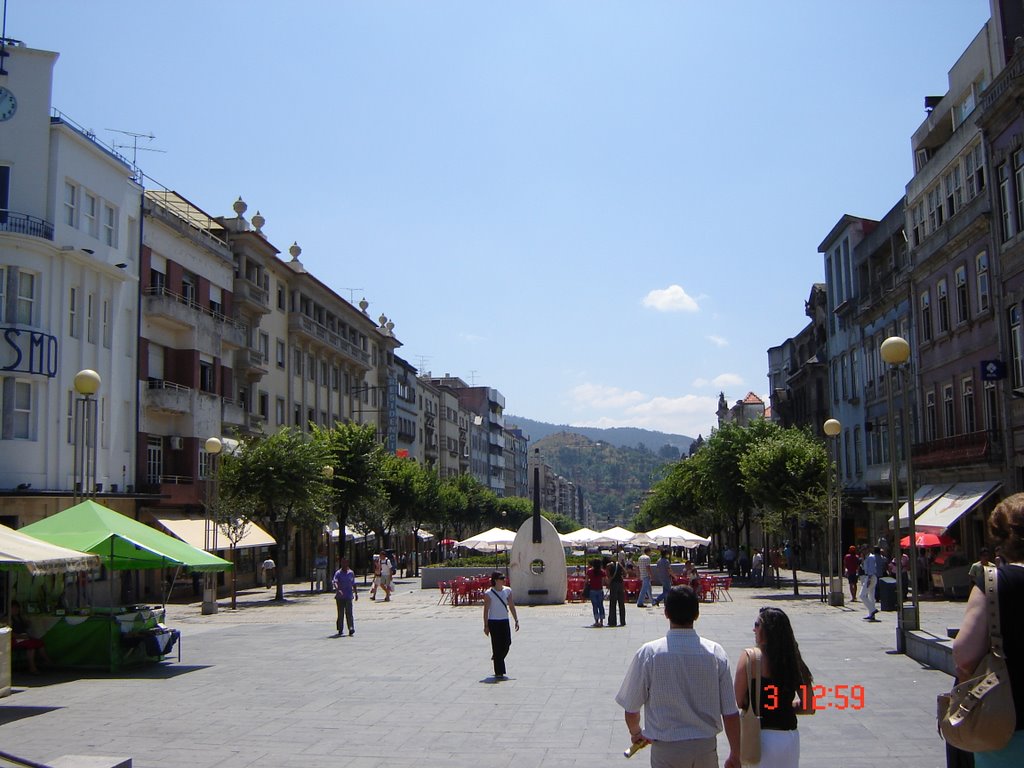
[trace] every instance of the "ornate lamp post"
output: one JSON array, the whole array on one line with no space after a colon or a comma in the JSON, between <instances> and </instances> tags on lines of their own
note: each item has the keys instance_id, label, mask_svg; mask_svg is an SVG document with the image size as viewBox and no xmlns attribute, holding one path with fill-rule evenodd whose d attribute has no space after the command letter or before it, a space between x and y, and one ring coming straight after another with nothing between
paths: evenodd
<instances>
[{"instance_id":1,"label":"ornate lamp post","mask_svg":"<svg viewBox=\"0 0 1024 768\"><path fill-rule=\"evenodd\" d=\"M839 437L842 427L838 419L830 418L823 423L823 431L829 437L832 444L835 469L835 474L829 473L829 485L831 486L829 494L828 535L828 552L829 564L827 570L829 581L829 606L844 606L844 595L841 568L837 577L833 577L833 571L841 560L841 487L839 461Z\"/></svg>"},{"instance_id":2,"label":"ornate lamp post","mask_svg":"<svg viewBox=\"0 0 1024 768\"><path fill-rule=\"evenodd\" d=\"M223 447L222 441L216 437L209 437L204 444L205 450L209 457L206 469L206 494L204 540L204 549L214 555L217 548L217 532L218 526L213 511L216 494L216 488L214 480L217 458ZM203 615L218 613L218 608L216 596L216 573L209 572L204 574L203 598L201 611Z\"/></svg>"},{"instance_id":3,"label":"ornate lamp post","mask_svg":"<svg viewBox=\"0 0 1024 768\"><path fill-rule=\"evenodd\" d=\"M911 454L911 428L909 398L909 372L910 344L900 336L892 336L883 341L880 347L881 357L890 367L887 389L887 404L889 415L889 434L890 466L893 516L896 528L894 552L896 565L897 591L897 652L905 652L906 645L905 632L919 629L916 532ZM897 382L901 385L902 404L901 415L907 492L911 606L906 609L903 603L903 579L899 493L899 465L896 449L895 426L895 410L893 404L893 389Z\"/></svg>"},{"instance_id":4,"label":"ornate lamp post","mask_svg":"<svg viewBox=\"0 0 1024 768\"><path fill-rule=\"evenodd\" d=\"M74 483L73 500L76 504L84 499L94 497L96 486L97 458L97 400L93 399L101 384L101 377L95 370L83 369L76 374L73 381L74 390L82 397L75 398L73 459L74 473Z\"/></svg>"}]
</instances>

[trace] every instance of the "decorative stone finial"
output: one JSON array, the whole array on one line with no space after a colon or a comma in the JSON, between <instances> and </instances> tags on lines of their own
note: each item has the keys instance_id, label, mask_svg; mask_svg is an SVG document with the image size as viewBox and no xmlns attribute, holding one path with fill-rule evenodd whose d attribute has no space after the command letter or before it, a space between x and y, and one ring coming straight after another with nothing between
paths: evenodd
<instances>
[{"instance_id":1,"label":"decorative stone finial","mask_svg":"<svg viewBox=\"0 0 1024 768\"><path fill-rule=\"evenodd\" d=\"M359 303L359 307L364 314L366 315L369 303L364 296Z\"/></svg>"},{"instance_id":2,"label":"decorative stone finial","mask_svg":"<svg viewBox=\"0 0 1024 768\"><path fill-rule=\"evenodd\" d=\"M247 205L242 199L240 195L233 205L233 210L240 219L247 210Z\"/></svg>"},{"instance_id":3,"label":"decorative stone finial","mask_svg":"<svg viewBox=\"0 0 1024 768\"><path fill-rule=\"evenodd\" d=\"M297 241L293 241L293 244L289 248L289 253L294 261L298 261L299 256L303 250L297 245Z\"/></svg>"},{"instance_id":4,"label":"decorative stone finial","mask_svg":"<svg viewBox=\"0 0 1024 768\"><path fill-rule=\"evenodd\" d=\"M251 222L256 232L262 234L261 230L265 223L265 217L262 216L259 209L256 214L251 218Z\"/></svg>"},{"instance_id":5,"label":"decorative stone finial","mask_svg":"<svg viewBox=\"0 0 1024 768\"><path fill-rule=\"evenodd\" d=\"M379 325L383 327L387 324L387 319L386 315L382 314L381 314L378 320Z\"/></svg>"},{"instance_id":6,"label":"decorative stone finial","mask_svg":"<svg viewBox=\"0 0 1024 768\"><path fill-rule=\"evenodd\" d=\"M386 323L386 327L389 333L393 333L394 328L396 324L392 321L390 320Z\"/></svg>"}]
</instances>

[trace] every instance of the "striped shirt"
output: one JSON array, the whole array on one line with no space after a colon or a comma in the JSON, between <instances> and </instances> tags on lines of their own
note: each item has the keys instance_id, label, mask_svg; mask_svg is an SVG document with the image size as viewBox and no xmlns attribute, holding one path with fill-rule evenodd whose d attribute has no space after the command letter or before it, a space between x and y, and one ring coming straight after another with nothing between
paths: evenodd
<instances>
[{"instance_id":1,"label":"striped shirt","mask_svg":"<svg viewBox=\"0 0 1024 768\"><path fill-rule=\"evenodd\" d=\"M639 575L641 579L651 579L651 559L648 554L644 554L639 557L638 562Z\"/></svg>"},{"instance_id":2,"label":"striped shirt","mask_svg":"<svg viewBox=\"0 0 1024 768\"><path fill-rule=\"evenodd\" d=\"M738 713L729 661L724 649L718 643L701 637L692 629L670 629L666 637L646 644L636 652L615 701L628 712L644 711L643 735L652 740L674 741L711 738L722 730L722 717Z\"/></svg>"}]
</instances>

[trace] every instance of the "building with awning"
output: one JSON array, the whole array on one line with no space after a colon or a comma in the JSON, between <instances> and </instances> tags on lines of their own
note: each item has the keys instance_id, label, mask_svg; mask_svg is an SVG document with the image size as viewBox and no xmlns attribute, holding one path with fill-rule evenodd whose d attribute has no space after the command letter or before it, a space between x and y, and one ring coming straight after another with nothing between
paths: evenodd
<instances>
[{"instance_id":1,"label":"building with awning","mask_svg":"<svg viewBox=\"0 0 1024 768\"><path fill-rule=\"evenodd\" d=\"M953 486L950 482L940 484L928 484L920 486L914 495L915 522L922 513L931 507ZM903 529L909 527L909 504L905 501L901 506L899 512L899 528ZM891 515L888 520L890 529L895 529L895 518Z\"/></svg>"},{"instance_id":2,"label":"building with awning","mask_svg":"<svg viewBox=\"0 0 1024 768\"><path fill-rule=\"evenodd\" d=\"M156 522L170 534L199 549L206 549L206 519L173 515L160 515L155 517ZM244 526L241 537L233 546L234 549L248 549L274 546L277 540L256 523L249 521ZM224 551L232 548L230 532L225 526L219 525L217 535L212 551Z\"/></svg>"},{"instance_id":3,"label":"building with awning","mask_svg":"<svg viewBox=\"0 0 1024 768\"><path fill-rule=\"evenodd\" d=\"M1001 487L1001 483L997 481L979 481L977 482L964 482L955 484L916 518L916 531L924 533L941 533L955 524L966 514L981 504Z\"/></svg>"}]
</instances>

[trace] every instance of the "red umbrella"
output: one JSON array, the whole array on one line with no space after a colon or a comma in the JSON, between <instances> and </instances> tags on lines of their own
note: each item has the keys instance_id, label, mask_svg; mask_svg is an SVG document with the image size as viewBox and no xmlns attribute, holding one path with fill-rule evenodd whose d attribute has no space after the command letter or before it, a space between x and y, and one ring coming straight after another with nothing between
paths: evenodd
<instances>
[{"instance_id":1,"label":"red umbrella","mask_svg":"<svg viewBox=\"0 0 1024 768\"><path fill-rule=\"evenodd\" d=\"M933 547L948 546L955 543L955 539L945 534L940 536L932 533L917 533L915 537L915 543L917 547ZM900 548L908 548L910 544L910 539L908 535L901 539L900 544Z\"/></svg>"},{"instance_id":2,"label":"red umbrella","mask_svg":"<svg viewBox=\"0 0 1024 768\"><path fill-rule=\"evenodd\" d=\"M441 540L440 544L447 547L456 545L458 542L453 539L447 538L442 540Z\"/></svg>"}]
</instances>

